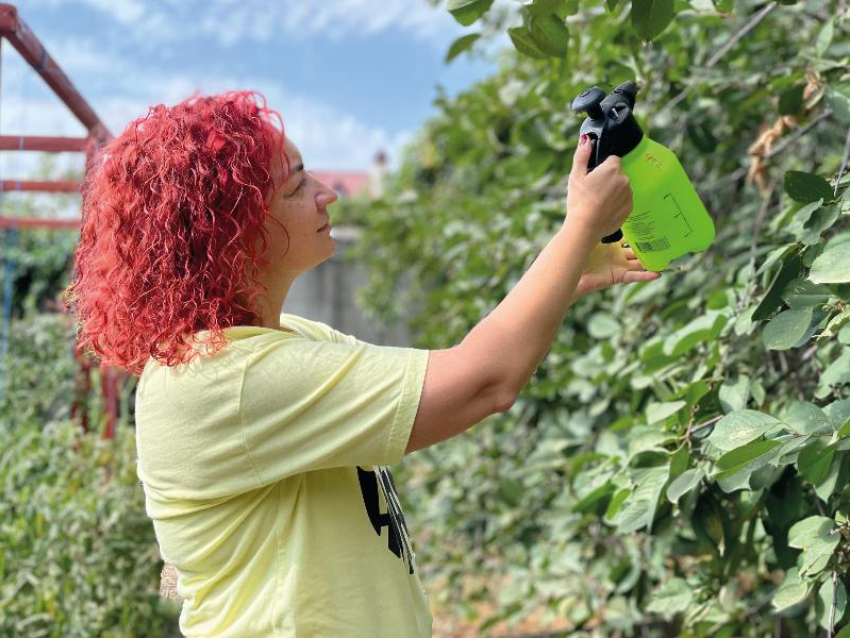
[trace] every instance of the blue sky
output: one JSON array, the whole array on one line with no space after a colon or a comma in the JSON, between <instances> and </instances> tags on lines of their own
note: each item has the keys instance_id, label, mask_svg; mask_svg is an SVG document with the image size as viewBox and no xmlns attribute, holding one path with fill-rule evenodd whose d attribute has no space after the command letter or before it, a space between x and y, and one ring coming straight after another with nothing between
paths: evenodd
<instances>
[{"instance_id":1,"label":"blue sky","mask_svg":"<svg viewBox=\"0 0 850 638\"><path fill-rule=\"evenodd\" d=\"M145 114L149 105L180 102L196 88L207 94L233 88L260 90L283 116L285 128L302 152L306 163L314 169L367 170L379 147L390 153L390 166L395 168L401 149L435 110L432 104L438 83L452 96L496 70L490 53L509 44L506 38L491 43L486 56L461 56L448 66L443 62L448 46L457 36L476 30L460 26L445 9L445 0L436 7L423 0L160 0L20 0L18 12L115 135L130 121ZM83 129L6 41L3 45L0 78L0 134L83 135ZM6 177L25 176L35 160L34 154L4 152L0 157L0 171ZM59 164L83 165L79 155L61 154ZM498 0L495 6L510 10L519 7L518 0Z\"/></svg>"}]
</instances>

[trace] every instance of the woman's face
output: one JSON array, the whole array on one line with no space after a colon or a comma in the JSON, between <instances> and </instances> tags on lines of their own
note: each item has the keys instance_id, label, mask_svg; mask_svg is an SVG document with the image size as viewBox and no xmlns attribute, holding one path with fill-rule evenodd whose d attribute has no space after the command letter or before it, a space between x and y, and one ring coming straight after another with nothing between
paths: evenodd
<instances>
[{"instance_id":1,"label":"woman's face","mask_svg":"<svg viewBox=\"0 0 850 638\"><path fill-rule=\"evenodd\" d=\"M269 206L271 215L287 229L289 240L277 224L268 221L269 248L266 254L276 272L293 276L310 269L326 260L335 252L335 241L330 234L330 219L327 207L339 198L332 188L316 179L304 168L301 153L287 137L284 151L288 159L290 172L286 181L282 182L287 168L280 156L280 150L276 146L272 160L271 173L275 184L279 187L272 195Z\"/></svg>"}]
</instances>

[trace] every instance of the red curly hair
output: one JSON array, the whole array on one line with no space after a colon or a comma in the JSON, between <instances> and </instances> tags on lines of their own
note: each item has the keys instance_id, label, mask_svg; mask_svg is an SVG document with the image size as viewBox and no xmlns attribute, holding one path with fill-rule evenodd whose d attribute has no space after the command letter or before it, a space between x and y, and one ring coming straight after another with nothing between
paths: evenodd
<instances>
[{"instance_id":1,"label":"red curly hair","mask_svg":"<svg viewBox=\"0 0 850 638\"><path fill-rule=\"evenodd\" d=\"M75 278L65 292L65 303L79 321L76 355L89 348L101 358L101 366L113 365L139 376L151 357L169 366L191 361L196 352L177 353L197 331L208 330L213 355L227 344L222 330L233 325L261 325L261 318L256 309L259 296L269 291L255 276L257 267L267 267L269 200L291 169L283 149L285 138L281 114L267 107L265 97L256 91L232 91L212 96L193 95L175 106L155 105L99 150L82 184L82 229L75 255ZM285 165L281 182L276 186L270 171L275 144ZM279 131L273 126L272 117L280 123Z\"/></svg>"}]
</instances>

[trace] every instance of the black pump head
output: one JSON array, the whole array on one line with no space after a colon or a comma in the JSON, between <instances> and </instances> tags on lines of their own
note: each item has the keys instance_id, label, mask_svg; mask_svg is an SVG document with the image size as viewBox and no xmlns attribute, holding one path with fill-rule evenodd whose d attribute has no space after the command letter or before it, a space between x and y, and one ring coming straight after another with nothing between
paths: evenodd
<instances>
[{"instance_id":1,"label":"black pump head","mask_svg":"<svg viewBox=\"0 0 850 638\"><path fill-rule=\"evenodd\" d=\"M611 155L624 156L633 150L640 142L643 137L643 132L633 115L633 110L638 89L637 85L631 80L619 85L606 97L604 91L596 87L588 88L572 101L572 109L577 112L586 112L588 116L581 125L580 134L588 136L592 145L591 154L588 163L588 170L592 170ZM618 229L615 233L602 238L602 243L612 243L622 238L622 231Z\"/></svg>"},{"instance_id":2,"label":"black pump head","mask_svg":"<svg viewBox=\"0 0 850 638\"><path fill-rule=\"evenodd\" d=\"M585 90L572 102L572 109L577 112L586 112L588 116L581 126L580 134L587 134L594 144L593 150L588 166L591 171L610 155L624 156L636 147L643 137L643 132L633 115L633 110L638 89L634 82L628 81L616 87L606 98L604 91L596 87Z\"/></svg>"}]
</instances>

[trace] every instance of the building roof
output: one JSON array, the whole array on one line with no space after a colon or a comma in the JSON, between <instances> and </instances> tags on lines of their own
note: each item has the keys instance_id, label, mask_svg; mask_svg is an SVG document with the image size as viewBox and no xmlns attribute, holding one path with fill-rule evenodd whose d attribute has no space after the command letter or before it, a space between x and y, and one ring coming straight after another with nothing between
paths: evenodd
<instances>
[{"instance_id":1,"label":"building roof","mask_svg":"<svg viewBox=\"0 0 850 638\"><path fill-rule=\"evenodd\" d=\"M322 170L315 170L310 172L319 180L332 187L342 196L348 196L353 195L368 189L369 176L367 172L328 171Z\"/></svg>"}]
</instances>

